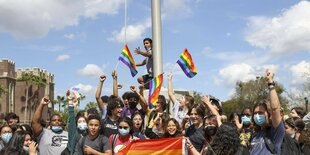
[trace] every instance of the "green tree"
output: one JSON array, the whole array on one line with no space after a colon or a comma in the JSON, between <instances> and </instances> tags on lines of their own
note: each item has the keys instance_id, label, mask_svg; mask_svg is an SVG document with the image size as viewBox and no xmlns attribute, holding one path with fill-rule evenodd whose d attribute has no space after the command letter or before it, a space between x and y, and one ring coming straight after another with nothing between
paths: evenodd
<instances>
[{"instance_id":1,"label":"green tree","mask_svg":"<svg viewBox=\"0 0 310 155\"><path fill-rule=\"evenodd\" d=\"M57 96L57 99L53 101L55 102L53 103L59 104L59 108L58 111L55 111L53 108L53 113L56 113L62 116L62 119L64 123L67 123L68 119L68 99L66 97L62 96ZM86 98L86 96L81 94L80 95L80 102ZM61 109L62 106L62 111Z\"/></svg>"},{"instance_id":2,"label":"green tree","mask_svg":"<svg viewBox=\"0 0 310 155\"><path fill-rule=\"evenodd\" d=\"M57 96L56 101L55 99L53 103L56 104L58 104L58 112L61 112L61 108L63 104L64 106L66 101L64 96Z\"/></svg>"},{"instance_id":3,"label":"green tree","mask_svg":"<svg viewBox=\"0 0 310 155\"><path fill-rule=\"evenodd\" d=\"M264 77L258 77L254 80L252 80L245 82L237 82L236 85L235 89L236 91L233 97L229 100L223 103L223 111L224 113L228 115L232 112L240 112L244 107L248 107L252 108L254 105L256 101L262 100L269 99L269 93L268 86L265 81ZM288 100L282 95L285 91L284 87L279 83L276 83L276 87L275 88L278 94L282 108L287 109ZM224 105L227 103L229 105ZM227 107L227 109L224 108L225 107Z\"/></svg>"},{"instance_id":4,"label":"green tree","mask_svg":"<svg viewBox=\"0 0 310 155\"><path fill-rule=\"evenodd\" d=\"M195 103L201 104L202 103L201 99L201 95L202 96L200 92L194 91L193 94L194 99Z\"/></svg>"},{"instance_id":5,"label":"green tree","mask_svg":"<svg viewBox=\"0 0 310 155\"><path fill-rule=\"evenodd\" d=\"M3 94L7 93L7 89L2 85L0 85L0 96Z\"/></svg>"},{"instance_id":6,"label":"green tree","mask_svg":"<svg viewBox=\"0 0 310 155\"><path fill-rule=\"evenodd\" d=\"M25 112L24 118L25 122L23 123L26 123L27 114L28 110L28 105L30 105L29 112L29 121L30 119L31 113L33 109L35 109L37 105L33 103L39 103L34 101L38 101L38 91L36 91L32 94L29 94L29 91L32 91L32 85L41 86L45 86L47 82L47 81L44 77L35 75L31 73L22 73L21 77L16 80L19 81L24 81L26 84L25 101L25 105L23 108Z\"/></svg>"},{"instance_id":7,"label":"green tree","mask_svg":"<svg viewBox=\"0 0 310 155\"><path fill-rule=\"evenodd\" d=\"M87 103L87 104L85 108L85 110L87 110L91 108L96 108L98 111L99 108L97 103L95 102L91 102Z\"/></svg>"}]
</instances>

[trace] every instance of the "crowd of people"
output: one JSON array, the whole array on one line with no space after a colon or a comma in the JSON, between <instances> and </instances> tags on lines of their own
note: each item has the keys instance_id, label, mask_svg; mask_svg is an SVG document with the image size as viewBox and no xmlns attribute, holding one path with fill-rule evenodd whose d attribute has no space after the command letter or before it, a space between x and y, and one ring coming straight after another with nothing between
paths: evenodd
<instances>
[{"instance_id":1,"label":"crowd of people","mask_svg":"<svg viewBox=\"0 0 310 155\"><path fill-rule=\"evenodd\" d=\"M240 111L236 111L228 117L222 114L222 105L219 99L211 96L201 96L201 104L195 103L194 97L187 94L178 99L174 93L172 85L173 73L168 74L168 100L163 95L159 95L155 108L151 110L143 94L145 84L151 75L138 77L140 87L131 86L129 91L120 96L118 92L117 71L112 71L113 85L113 96L101 96L103 85L107 77L103 74L99 78L99 84L95 96L99 109L91 108L86 111L78 111L79 98L75 98L67 91L69 122L63 122L63 118L58 114L53 114L50 118L50 122L47 124L41 120L43 110L50 102L49 97L43 97L34 114L30 124L20 124L18 115L9 112L5 118L6 124L1 126L0 154L7 155L61 155L82 155L86 154L101 155L109 155L114 154L125 148L129 143L143 139L173 138L182 137L185 141L185 148L190 155L250 155L286 154L293 155L310 154L310 114L300 107L293 107L289 115L284 115L275 87L274 74L271 70L267 70L265 76L269 91L269 99L256 101L254 107L245 107ZM150 56L137 48L136 53L148 57L142 64L146 64ZM146 39L146 50L151 45L151 40ZM170 111L168 107L173 107Z\"/></svg>"}]
</instances>

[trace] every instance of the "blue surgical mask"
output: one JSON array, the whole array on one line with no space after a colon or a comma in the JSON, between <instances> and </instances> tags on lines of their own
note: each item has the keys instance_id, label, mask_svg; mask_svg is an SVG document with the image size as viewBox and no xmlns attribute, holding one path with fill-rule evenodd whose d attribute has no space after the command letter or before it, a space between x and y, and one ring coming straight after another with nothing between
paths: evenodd
<instances>
[{"instance_id":1,"label":"blue surgical mask","mask_svg":"<svg viewBox=\"0 0 310 155\"><path fill-rule=\"evenodd\" d=\"M251 121L251 117L246 116L242 116L241 119L244 125L250 125Z\"/></svg>"},{"instance_id":2,"label":"blue surgical mask","mask_svg":"<svg viewBox=\"0 0 310 155\"><path fill-rule=\"evenodd\" d=\"M60 132L64 129L60 126L52 126L51 130L54 132Z\"/></svg>"},{"instance_id":3,"label":"blue surgical mask","mask_svg":"<svg viewBox=\"0 0 310 155\"><path fill-rule=\"evenodd\" d=\"M255 116L254 114L254 121L257 125L262 126L265 124L266 120L266 119L265 115L256 114Z\"/></svg>"},{"instance_id":4,"label":"blue surgical mask","mask_svg":"<svg viewBox=\"0 0 310 155\"><path fill-rule=\"evenodd\" d=\"M83 131L87 129L87 124L84 122L80 123L78 123L78 126L77 126L79 130Z\"/></svg>"},{"instance_id":5,"label":"blue surgical mask","mask_svg":"<svg viewBox=\"0 0 310 155\"><path fill-rule=\"evenodd\" d=\"M12 133L5 133L1 135L1 139L6 143L8 143L12 137Z\"/></svg>"},{"instance_id":6,"label":"blue surgical mask","mask_svg":"<svg viewBox=\"0 0 310 155\"><path fill-rule=\"evenodd\" d=\"M129 134L129 129L125 130L127 129L118 129L119 132L121 136L125 136Z\"/></svg>"}]
</instances>

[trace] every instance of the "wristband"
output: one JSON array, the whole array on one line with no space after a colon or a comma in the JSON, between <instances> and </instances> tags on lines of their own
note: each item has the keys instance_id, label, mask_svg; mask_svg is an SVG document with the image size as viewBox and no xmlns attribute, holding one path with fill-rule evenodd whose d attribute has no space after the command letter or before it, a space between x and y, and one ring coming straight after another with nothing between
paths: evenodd
<instances>
[{"instance_id":1,"label":"wristband","mask_svg":"<svg viewBox=\"0 0 310 155\"><path fill-rule=\"evenodd\" d=\"M270 83L268 83L268 86L269 90L276 88L275 87L275 82L274 81Z\"/></svg>"}]
</instances>

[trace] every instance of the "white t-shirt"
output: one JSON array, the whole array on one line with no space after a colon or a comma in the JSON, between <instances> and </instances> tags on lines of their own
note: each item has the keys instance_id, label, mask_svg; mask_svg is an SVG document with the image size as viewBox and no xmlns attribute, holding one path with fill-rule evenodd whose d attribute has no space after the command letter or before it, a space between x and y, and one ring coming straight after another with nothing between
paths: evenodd
<instances>
[{"instance_id":1,"label":"white t-shirt","mask_svg":"<svg viewBox=\"0 0 310 155\"><path fill-rule=\"evenodd\" d=\"M187 115L187 111L183 111L180 107L180 104L177 100L174 104L173 109L173 115L174 117L179 123L181 126L182 121L185 117Z\"/></svg>"},{"instance_id":2,"label":"white t-shirt","mask_svg":"<svg viewBox=\"0 0 310 155\"><path fill-rule=\"evenodd\" d=\"M46 129L44 127L41 133L37 138L39 142L39 150L41 155L58 155L67 147L68 139L68 132L64 131L63 131L60 133L59 134L55 133L49 129Z\"/></svg>"}]
</instances>

